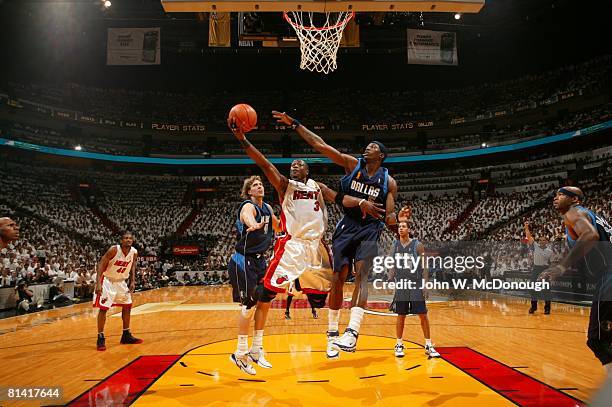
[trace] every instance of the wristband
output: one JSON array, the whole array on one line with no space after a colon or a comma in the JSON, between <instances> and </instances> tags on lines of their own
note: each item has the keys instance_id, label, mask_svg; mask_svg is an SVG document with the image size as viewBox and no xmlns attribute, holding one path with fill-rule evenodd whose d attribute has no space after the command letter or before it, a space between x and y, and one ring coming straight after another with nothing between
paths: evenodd
<instances>
[{"instance_id":1,"label":"wristband","mask_svg":"<svg viewBox=\"0 0 612 407\"><path fill-rule=\"evenodd\" d=\"M365 200L366 199L361 199L358 204L359 207L361 207L361 205Z\"/></svg>"},{"instance_id":2,"label":"wristband","mask_svg":"<svg viewBox=\"0 0 612 407\"><path fill-rule=\"evenodd\" d=\"M293 119L293 121L291 125L291 128L294 130L299 126L301 125L300 121L296 119Z\"/></svg>"}]
</instances>

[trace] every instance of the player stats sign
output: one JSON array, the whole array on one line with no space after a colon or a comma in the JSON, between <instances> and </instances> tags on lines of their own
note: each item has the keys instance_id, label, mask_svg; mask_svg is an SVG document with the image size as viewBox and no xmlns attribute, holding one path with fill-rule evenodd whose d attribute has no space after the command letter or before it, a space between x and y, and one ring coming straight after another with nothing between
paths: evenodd
<instances>
[{"instance_id":1,"label":"player stats sign","mask_svg":"<svg viewBox=\"0 0 612 407\"><path fill-rule=\"evenodd\" d=\"M441 65L454 66L458 65L456 33L452 32L448 32L424 30L407 29L408 43L408 48L407 52L408 58L408 64L435 65Z\"/></svg>"},{"instance_id":2,"label":"player stats sign","mask_svg":"<svg viewBox=\"0 0 612 407\"><path fill-rule=\"evenodd\" d=\"M159 65L161 60L160 53L160 27L153 28L109 28L107 36L107 65Z\"/></svg>"}]
</instances>

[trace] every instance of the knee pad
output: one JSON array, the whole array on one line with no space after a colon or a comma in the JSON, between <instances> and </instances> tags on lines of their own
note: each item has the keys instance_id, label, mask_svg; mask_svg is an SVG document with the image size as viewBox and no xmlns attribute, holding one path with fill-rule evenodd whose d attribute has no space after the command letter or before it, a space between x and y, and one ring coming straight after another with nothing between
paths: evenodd
<instances>
[{"instance_id":1,"label":"knee pad","mask_svg":"<svg viewBox=\"0 0 612 407\"><path fill-rule=\"evenodd\" d=\"M242 305L241 308L241 315L245 318L251 320L253 317L255 310L255 308L251 306L251 307L246 306L248 305Z\"/></svg>"},{"instance_id":2,"label":"knee pad","mask_svg":"<svg viewBox=\"0 0 612 407\"><path fill-rule=\"evenodd\" d=\"M261 284L256 287L254 295L256 301L267 302L265 303L270 302L276 297L276 293L275 292L268 289Z\"/></svg>"},{"instance_id":3,"label":"knee pad","mask_svg":"<svg viewBox=\"0 0 612 407\"><path fill-rule=\"evenodd\" d=\"M325 304L328 294L326 293L324 294L306 293L309 302L312 306L314 308L322 308L326 305Z\"/></svg>"}]
</instances>

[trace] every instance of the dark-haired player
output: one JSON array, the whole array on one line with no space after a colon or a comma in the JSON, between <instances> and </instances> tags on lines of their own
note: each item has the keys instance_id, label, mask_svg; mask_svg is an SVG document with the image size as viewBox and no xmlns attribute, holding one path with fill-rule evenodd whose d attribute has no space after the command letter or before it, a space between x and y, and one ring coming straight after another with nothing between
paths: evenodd
<instances>
[{"instance_id":1,"label":"dark-haired player","mask_svg":"<svg viewBox=\"0 0 612 407\"><path fill-rule=\"evenodd\" d=\"M396 335L397 341L394 349L396 357L404 357L403 333L405 324L406 315L418 315L425 340L425 352L428 357L433 358L441 357L431 342L430 327L426 302L428 294L424 289L409 289L397 289L390 310L397 313L396 326ZM398 281L407 280L413 282L417 287L421 287L421 281L428 281L429 275L426 263L424 268L417 259L422 258L425 254L425 247L418 239L410 237L408 224L408 220L400 219L398 223L398 229L399 239L394 240L391 255L394 259L397 254L406 254L411 259L412 270L392 268L389 278Z\"/></svg>"},{"instance_id":2,"label":"dark-haired player","mask_svg":"<svg viewBox=\"0 0 612 407\"><path fill-rule=\"evenodd\" d=\"M565 273L573 264L578 264L580 269L596 286L593 297L587 336L587 345L608 371L608 375L612 375L612 300L612 245L612 228L607 221L597 214L580 205L584 198L583 192L577 187L566 186L558 190L553 201L554 208L562 215L566 228L566 238L570 250L567 256L556 265L549 268L541 274L539 278L548 280L557 278Z\"/></svg>"},{"instance_id":3,"label":"dark-haired player","mask_svg":"<svg viewBox=\"0 0 612 407\"><path fill-rule=\"evenodd\" d=\"M384 145L380 142L375 141L368 144L360 158L341 153L318 136L285 113L273 111L273 115L278 122L292 127L309 145L345 169L345 175L340 182L340 192L361 200L383 205L386 210L385 220L370 216L364 218L358 208L346 208L344 216L337 225L332 240L334 271L329 302L328 336L327 358L335 358L339 356L339 351L354 352L367 301L368 291L367 285L369 272L372 268L372 260L378 253L378 244L384 223L396 230L397 220L394 209L397 186L395 181L382 165L388 153ZM339 313L343 300L343 285L354 266L355 286L352 297L350 321L342 337L339 336L338 325Z\"/></svg>"},{"instance_id":4,"label":"dark-haired player","mask_svg":"<svg viewBox=\"0 0 612 407\"><path fill-rule=\"evenodd\" d=\"M99 308L97 323L98 331L97 348L100 352L106 350L104 332L107 311L113 306L118 306L122 308L123 333L120 342L122 344L136 344L143 343L142 339L135 338L130 331L130 319L132 303L131 293L135 290L135 275L138 252L132 245L134 240L132 232L124 232L121 236L120 245L111 246L103 256L98 265L97 279L93 302L93 306ZM129 283L125 281L129 279Z\"/></svg>"}]
</instances>

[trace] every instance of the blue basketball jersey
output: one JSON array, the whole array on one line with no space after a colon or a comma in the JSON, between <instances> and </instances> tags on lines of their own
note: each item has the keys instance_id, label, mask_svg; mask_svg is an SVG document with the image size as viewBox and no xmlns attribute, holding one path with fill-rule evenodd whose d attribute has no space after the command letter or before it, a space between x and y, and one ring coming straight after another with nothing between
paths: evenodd
<instances>
[{"instance_id":1,"label":"blue basketball jersey","mask_svg":"<svg viewBox=\"0 0 612 407\"><path fill-rule=\"evenodd\" d=\"M400 239L395 239L393 246L393 257L397 253L406 253L413 258L412 260L408 260L408 265L411 269L400 268L402 269L396 269L395 280L406 279L419 282L422 278L422 266L417 249L419 243L418 239L413 238L406 246L402 245ZM415 271L414 269L414 262L419 261ZM403 260L399 263L403 265ZM412 273L413 269L415 273Z\"/></svg>"},{"instance_id":2,"label":"blue basketball jersey","mask_svg":"<svg viewBox=\"0 0 612 407\"><path fill-rule=\"evenodd\" d=\"M260 207L254 202L250 200L245 200L239 207L237 213L237 219L235 224L237 231L237 237L238 241L236 244L235 249L238 253L250 255L259 254L264 254L272 244L274 233L271 222L272 216L272 210L269 204L265 203ZM252 204L256 209L257 213L255 219L258 223L265 222L264 227L247 233L247 227L240 219L240 213L245 204Z\"/></svg>"},{"instance_id":3,"label":"blue basketball jersey","mask_svg":"<svg viewBox=\"0 0 612 407\"><path fill-rule=\"evenodd\" d=\"M576 206L576 209L582 212L586 212L590 219L592 224L596 229L599 235L599 243L584 257L582 266L585 268L582 270L592 277L598 278L607 273L612 273L612 228L604 218L592 211L581 206ZM569 229L566 225L566 237L568 245L571 249L576 244L576 240L572 238L569 232Z\"/></svg>"},{"instance_id":4,"label":"blue basketball jersey","mask_svg":"<svg viewBox=\"0 0 612 407\"><path fill-rule=\"evenodd\" d=\"M366 199L372 202L379 203L385 206L388 192L388 168L380 167L372 177L369 177L365 166L366 162L363 158L359 158L358 163L354 170L350 173L342 177L340 183L340 189L344 194L358 198ZM345 208L345 216L349 217L358 222L366 224L380 221L369 215L363 221L361 211L359 207Z\"/></svg>"}]
</instances>

